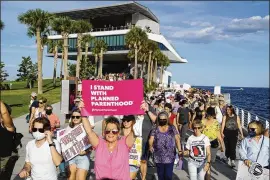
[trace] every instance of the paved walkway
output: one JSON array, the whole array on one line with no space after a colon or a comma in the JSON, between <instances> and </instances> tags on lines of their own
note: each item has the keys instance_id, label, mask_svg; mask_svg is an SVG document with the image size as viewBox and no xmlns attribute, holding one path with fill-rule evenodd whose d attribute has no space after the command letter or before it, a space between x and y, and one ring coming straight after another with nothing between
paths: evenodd
<instances>
[{"instance_id":1,"label":"paved walkway","mask_svg":"<svg viewBox=\"0 0 270 180\"><path fill-rule=\"evenodd\" d=\"M25 115L14 119L14 123L16 127L18 132L22 133L25 136L22 140L23 147L19 150L19 156L20 156L14 168L13 174L11 178L11 180L21 180L18 175L18 174L23 167L25 158L25 147L28 141L33 140L32 136L28 133L28 125L25 120ZM236 178L236 170L232 169L222 162L218 160L217 160L212 169L212 175L211 179L216 180L232 180ZM183 170L178 170L174 169L174 176L173 180L188 180L189 178L187 171L187 164L185 159L184 162ZM57 104L53 104L53 110L56 115L61 119L61 127L66 127L64 115L60 115L60 103L55 103ZM101 127L102 127L101 123L102 117L101 118L100 116L95 118L95 127L94 131L98 134L100 135L101 133ZM157 178L156 169L153 167L149 167L147 176L147 180L155 179L159 179ZM93 174L91 174L89 178L89 180L95 179ZM94 153L90 156L93 158L90 158L94 161ZM93 161L92 166L93 169ZM220 155L220 153L217 154Z\"/></svg>"}]
</instances>

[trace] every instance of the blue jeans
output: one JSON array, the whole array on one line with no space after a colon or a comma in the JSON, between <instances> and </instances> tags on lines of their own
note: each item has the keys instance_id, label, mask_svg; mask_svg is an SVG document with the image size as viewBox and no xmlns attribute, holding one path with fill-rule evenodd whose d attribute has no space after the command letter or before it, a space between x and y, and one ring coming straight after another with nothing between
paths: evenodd
<instances>
[{"instance_id":1,"label":"blue jeans","mask_svg":"<svg viewBox=\"0 0 270 180\"><path fill-rule=\"evenodd\" d=\"M158 180L172 180L173 172L174 162L170 163L156 163L158 178Z\"/></svg>"}]
</instances>

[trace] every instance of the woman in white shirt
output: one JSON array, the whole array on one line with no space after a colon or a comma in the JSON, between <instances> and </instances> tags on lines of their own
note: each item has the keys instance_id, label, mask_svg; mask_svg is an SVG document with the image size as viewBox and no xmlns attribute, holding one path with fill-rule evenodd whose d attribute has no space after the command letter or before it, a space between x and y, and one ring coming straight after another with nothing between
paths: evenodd
<instances>
[{"instance_id":1,"label":"woman in white shirt","mask_svg":"<svg viewBox=\"0 0 270 180\"><path fill-rule=\"evenodd\" d=\"M33 136L35 139L30 141L26 146L26 155L25 164L19 175L22 178L26 178L30 176L34 180L57 180L57 173L56 166L59 166L62 161L60 146L57 141L52 139L52 135L50 122L46 117L41 117L34 120L32 124L33 124L32 128Z\"/></svg>"},{"instance_id":2,"label":"woman in white shirt","mask_svg":"<svg viewBox=\"0 0 270 180\"><path fill-rule=\"evenodd\" d=\"M211 161L210 142L209 138L200 132L203 126L200 120L194 120L192 124L192 128L194 132L194 134L189 137L187 141L186 148L188 150L183 152L184 156L189 156L188 163L188 170L190 178L190 180L204 180L205 175L208 170L209 170Z\"/></svg>"}]
</instances>

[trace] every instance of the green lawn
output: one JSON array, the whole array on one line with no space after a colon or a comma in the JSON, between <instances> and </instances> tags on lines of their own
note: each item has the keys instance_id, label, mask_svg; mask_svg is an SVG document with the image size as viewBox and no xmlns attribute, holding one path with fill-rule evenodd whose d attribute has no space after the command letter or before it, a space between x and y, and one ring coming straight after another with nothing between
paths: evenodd
<instances>
[{"instance_id":1,"label":"green lawn","mask_svg":"<svg viewBox=\"0 0 270 180\"><path fill-rule=\"evenodd\" d=\"M8 104L12 106L12 117L14 118L25 114L29 112L29 108L28 108L30 101L30 96L31 92L36 92L37 94L37 82L35 83L34 88L30 89L26 89L26 82L19 82L12 81L8 82L4 82L3 84L7 84L12 83L12 89L10 90L2 90L1 93L1 100ZM38 97L43 97L47 98L49 104L52 104L60 101L61 93L61 91L60 80L57 80L57 85L54 89L53 84L53 80L51 79L45 79L47 80L43 80L43 95L38 95Z\"/></svg>"}]
</instances>

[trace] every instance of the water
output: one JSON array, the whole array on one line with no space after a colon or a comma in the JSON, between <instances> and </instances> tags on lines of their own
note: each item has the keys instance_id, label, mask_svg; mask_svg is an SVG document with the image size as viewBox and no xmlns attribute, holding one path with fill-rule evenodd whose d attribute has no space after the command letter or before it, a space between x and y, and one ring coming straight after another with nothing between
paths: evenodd
<instances>
[{"instance_id":1,"label":"water","mask_svg":"<svg viewBox=\"0 0 270 180\"><path fill-rule=\"evenodd\" d=\"M254 88L244 87L243 90L240 90L241 87L221 87L221 93L230 93L231 100L231 104L232 104L258 115L268 119L270 119L270 108L269 99L270 101L269 92L269 88ZM195 87L207 90L209 90L212 92L214 91L214 87L206 86L193 86Z\"/></svg>"}]
</instances>

